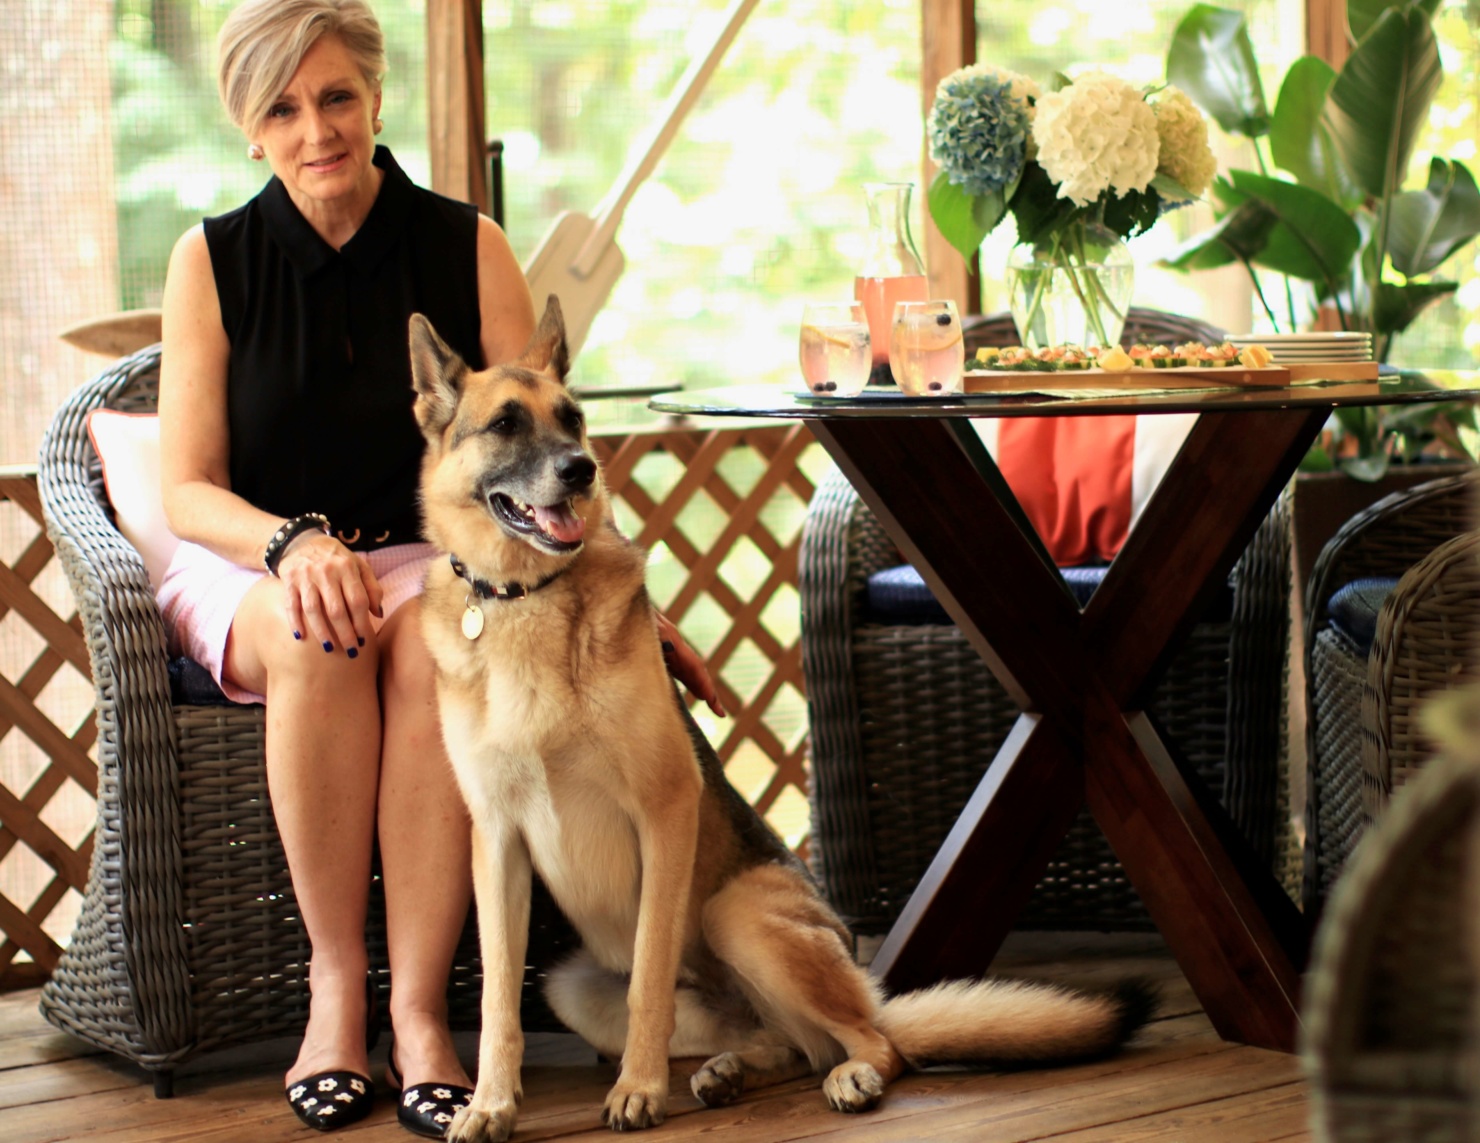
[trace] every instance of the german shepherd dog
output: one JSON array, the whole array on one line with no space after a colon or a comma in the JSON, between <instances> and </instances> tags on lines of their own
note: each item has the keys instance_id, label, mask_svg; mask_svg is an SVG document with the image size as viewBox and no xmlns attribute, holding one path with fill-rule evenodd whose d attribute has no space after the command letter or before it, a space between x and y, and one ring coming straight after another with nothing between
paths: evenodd
<instances>
[{"instance_id":1,"label":"german shepherd dog","mask_svg":"<svg viewBox=\"0 0 1480 1143\"><path fill-rule=\"evenodd\" d=\"M654 1126L665 1118L671 1057L704 1057L690 1085L702 1103L719 1107L751 1088L814 1071L826 1073L822 1091L833 1109L870 1110L903 1069L929 1062L1053 1063L1114 1051L1149 1017L1151 990L1131 983L1111 997L1011 982L957 982L889 999L851 957L848 932L795 857L726 781L721 763L693 721L668 674L644 580L645 552L618 533L578 405L564 384L568 361L559 301L551 296L535 336L518 362L475 373L416 314L409 323L416 417L427 441L421 495L428 538L452 558L434 563L423 593L425 635L434 656L444 738L472 819L474 874L484 983L476 1094L450 1125L447 1139L472 1143L509 1138L521 1096L522 1033L519 1022L533 868L583 939L583 948L549 974L547 997L560 1020L621 1066L602 1117L616 1131Z\"/></svg>"}]
</instances>

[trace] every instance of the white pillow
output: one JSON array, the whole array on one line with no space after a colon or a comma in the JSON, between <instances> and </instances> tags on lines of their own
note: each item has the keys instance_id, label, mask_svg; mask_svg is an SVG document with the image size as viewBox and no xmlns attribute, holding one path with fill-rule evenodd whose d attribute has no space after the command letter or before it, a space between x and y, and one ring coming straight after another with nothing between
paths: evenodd
<instances>
[{"instance_id":1,"label":"white pillow","mask_svg":"<svg viewBox=\"0 0 1480 1143\"><path fill-rule=\"evenodd\" d=\"M101 461L106 489L121 534L140 552L152 586L157 589L180 541L170 532L162 505L158 417L151 414L132 414L99 408L88 415L87 430Z\"/></svg>"}]
</instances>

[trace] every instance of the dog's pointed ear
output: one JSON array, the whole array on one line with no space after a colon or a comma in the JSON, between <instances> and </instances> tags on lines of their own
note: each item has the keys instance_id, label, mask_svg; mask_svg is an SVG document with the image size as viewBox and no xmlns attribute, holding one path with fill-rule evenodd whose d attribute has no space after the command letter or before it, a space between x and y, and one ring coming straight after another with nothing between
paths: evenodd
<instances>
[{"instance_id":1,"label":"dog's pointed ear","mask_svg":"<svg viewBox=\"0 0 1480 1143\"><path fill-rule=\"evenodd\" d=\"M544 313L530 342L519 359L518 364L539 371L551 370L563 382L569 370L569 359L563 315L558 298L554 293L548 297Z\"/></svg>"},{"instance_id":2,"label":"dog's pointed ear","mask_svg":"<svg viewBox=\"0 0 1480 1143\"><path fill-rule=\"evenodd\" d=\"M444 342L424 315L415 312L409 320L409 343L413 385L416 395L414 410L419 425L427 436L438 434L452 420L468 367L461 357Z\"/></svg>"}]
</instances>

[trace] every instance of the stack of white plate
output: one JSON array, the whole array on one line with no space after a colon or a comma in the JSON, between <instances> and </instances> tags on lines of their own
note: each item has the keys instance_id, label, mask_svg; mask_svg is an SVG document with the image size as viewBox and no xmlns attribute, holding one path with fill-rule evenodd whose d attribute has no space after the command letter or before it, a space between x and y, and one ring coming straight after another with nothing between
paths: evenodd
<instances>
[{"instance_id":1,"label":"stack of white plate","mask_svg":"<svg viewBox=\"0 0 1480 1143\"><path fill-rule=\"evenodd\" d=\"M1314 332L1313 333L1229 335L1228 341L1238 347L1256 344L1266 346L1275 363L1294 364L1298 363L1365 362L1372 359L1372 336L1366 332Z\"/></svg>"}]
</instances>

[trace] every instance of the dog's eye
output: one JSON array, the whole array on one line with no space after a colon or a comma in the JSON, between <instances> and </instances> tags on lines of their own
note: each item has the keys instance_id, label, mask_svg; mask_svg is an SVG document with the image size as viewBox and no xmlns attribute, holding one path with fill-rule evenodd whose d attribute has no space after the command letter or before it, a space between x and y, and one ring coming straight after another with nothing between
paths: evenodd
<instances>
[{"instance_id":1,"label":"dog's eye","mask_svg":"<svg viewBox=\"0 0 1480 1143\"><path fill-rule=\"evenodd\" d=\"M579 435L584 424L584 415L576 406L568 406L562 412L560 417L563 427L573 435Z\"/></svg>"},{"instance_id":2,"label":"dog's eye","mask_svg":"<svg viewBox=\"0 0 1480 1143\"><path fill-rule=\"evenodd\" d=\"M506 414L497 418L488 427L490 432L500 435L513 435L519 431L519 419L515 416Z\"/></svg>"}]
</instances>

